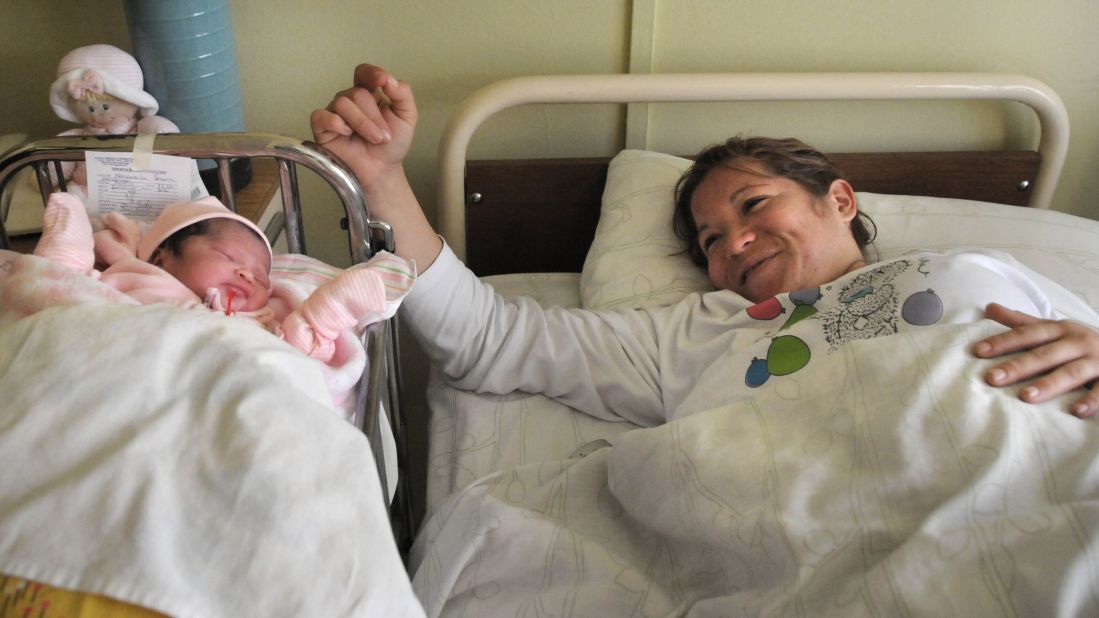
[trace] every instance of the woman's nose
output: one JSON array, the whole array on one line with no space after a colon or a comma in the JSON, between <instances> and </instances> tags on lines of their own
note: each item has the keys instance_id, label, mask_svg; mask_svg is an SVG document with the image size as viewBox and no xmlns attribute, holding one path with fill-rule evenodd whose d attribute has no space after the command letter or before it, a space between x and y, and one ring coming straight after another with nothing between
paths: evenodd
<instances>
[{"instance_id":1,"label":"woman's nose","mask_svg":"<svg viewBox=\"0 0 1099 618\"><path fill-rule=\"evenodd\" d=\"M750 244L754 241L756 234L750 229L742 229L728 235L728 250L730 254L735 255L739 254L746 250Z\"/></svg>"}]
</instances>

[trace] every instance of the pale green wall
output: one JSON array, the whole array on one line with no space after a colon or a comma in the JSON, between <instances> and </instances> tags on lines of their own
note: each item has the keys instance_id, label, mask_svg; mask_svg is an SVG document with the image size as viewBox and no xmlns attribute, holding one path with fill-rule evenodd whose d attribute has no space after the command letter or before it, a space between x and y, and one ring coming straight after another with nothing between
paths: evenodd
<instances>
[{"instance_id":1,"label":"pale green wall","mask_svg":"<svg viewBox=\"0 0 1099 618\"><path fill-rule=\"evenodd\" d=\"M454 106L477 87L499 78L531 73L623 72L629 67L632 7L651 8L652 28L636 30L634 47L651 49L651 65L655 71L989 71L1026 74L1045 81L1061 94L1071 114L1072 140L1066 172L1054 202L1056 209L1099 219L1091 198L1099 188L1099 121L1099 63L1090 61L1099 57L1099 3L1089 0L1054 0L1040 4L1025 0L828 0L545 0L526 2L419 0L353 0L305 3L295 0L232 0L247 128L308 136L308 114L346 84L357 61L378 62L414 84L423 115L409 164L410 176L430 215L434 216L435 156L440 131ZM55 133L71 126L53 116L44 95L60 56L75 46L101 41L131 48L119 0L7 0L0 28L4 62L0 74L5 93L0 104L0 132ZM1033 145L1030 131L1004 128L1004 111L996 106L947 108L945 117L931 117L938 109L856 105L799 106L780 123L763 118L774 106L740 108L724 115L721 132L793 133L832 151L900 146L953 147ZM591 130L621 116L606 107L593 112L569 107L517 110L503 114L477 136L472 148L474 155L610 154L622 144L622 126ZM652 110L649 145L683 153L723 136L713 132L714 108L698 111L664 106ZM337 208L330 203L309 236L312 246L334 262L346 261L344 245L316 232L329 229ZM319 190L306 179L309 196Z\"/></svg>"},{"instance_id":2,"label":"pale green wall","mask_svg":"<svg viewBox=\"0 0 1099 618\"><path fill-rule=\"evenodd\" d=\"M1053 0L1041 3L1030 0L793 0L701 0L679 1L657 0L653 69L662 71L944 71L1023 74L1044 81L1060 94L1069 112L1071 129L1070 152L1053 208L1098 219L1099 169L1099 50L1099 3L1092 0ZM1002 127L1002 117L1031 119L1016 109L998 113L995 106L946 106L946 116L931 116L925 107L832 105L814 112L800 107L789 125L775 125L750 117L747 130L788 131L832 151L864 149L867 141L888 147L959 147L1034 147L1033 133ZM653 115L655 139L676 143L669 133L690 133L689 116Z\"/></svg>"},{"instance_id":3,"label":"pale green wall","mask_svg":"<svg viewBox=\"0 0 1099 618\"><path fill-rule=\"evenodd\" d=\"M621 72L626 45L625 1L498 2L494 0L398 2L379 0L316 3L305 11L299 1L234 0L233 8L250 128L262 126L296 135L308 135L308 114L316 107L323 107L337 90L350 86L353 69L358 62L379 63L413 84L421 112L418 134L407 164L411 180L425 206L434 213L435 158L440 134L453 107L476 88L501 77L534 73ZM554 140L524 140L526 146L535 141L535 154L556 152L544 142L592 141L586 128L569 124L567 132L554 132ZM603 139L601 144L608 149L612 140ZM500 143L506 149L509 141L506 136Z\"/></svg>"}]
</instances>

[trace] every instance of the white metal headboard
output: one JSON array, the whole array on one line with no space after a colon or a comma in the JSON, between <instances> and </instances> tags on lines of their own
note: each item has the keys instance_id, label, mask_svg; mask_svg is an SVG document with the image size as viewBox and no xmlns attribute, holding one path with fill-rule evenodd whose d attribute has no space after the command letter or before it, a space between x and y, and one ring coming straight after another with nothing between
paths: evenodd
<instances>
[{"instance_id":1,"label":"white metal headboard","mask_svg":"<svg viewBox=\"0 0 1099 618\"><path fill-rule=\"evenodd\" d=\"M709 74L651 74L535 76L506 79L485 86L468 97L452 115L441 137L439 163L439 195L440 231L459 258L466 255L464 175L468 144L476 130L489 116L508 108L528 104L759 101L932 100L995 100L1020 102L1035 111L1040 125L1040 166L1031 195L1030 207L1049 209L1066 156L1069 136L1068 114L1061 99L1048 85L1027 76L968 73L713 73Z\"/></svg>"}]
</instances>

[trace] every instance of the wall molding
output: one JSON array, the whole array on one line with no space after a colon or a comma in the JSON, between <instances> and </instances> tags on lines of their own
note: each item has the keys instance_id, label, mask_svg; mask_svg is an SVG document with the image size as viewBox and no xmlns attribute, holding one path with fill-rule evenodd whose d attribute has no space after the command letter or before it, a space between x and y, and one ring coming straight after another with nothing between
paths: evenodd
<instances>
[{"instance_id":1,"label":"wall molding","mask_svg":"<svg viewBox=\"0 0 1099 618\"><path fill-rule=\"evenodd\" d=\"M630 4L631 8L631 21L629 43L629 64L627 72L645 74L651 73L653 69L653 53L655 33L655 17L657 0L632 0ZM629 149L646 149L648 145L649 117L650 103L629 103L626 107L625 147Z\"/></svg>"}]
</instances>

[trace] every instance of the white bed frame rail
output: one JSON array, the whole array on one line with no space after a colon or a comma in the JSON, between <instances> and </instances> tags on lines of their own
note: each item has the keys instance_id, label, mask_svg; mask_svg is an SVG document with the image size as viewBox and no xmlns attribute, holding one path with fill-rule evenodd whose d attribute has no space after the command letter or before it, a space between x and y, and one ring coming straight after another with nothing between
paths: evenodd
<instances>
[{"instance_id":1,"label":"white bed frame rail","mask_svg":"<svg viewBox=\"0 0 1099 618\"><path fill-rule=\"evenodd\" d=\"M916 100L989 100L1012 101L1024 104L1036 113L1040 127L1038 151L1041 161L1031 194L1030 207L1049 209L1066 156L1069 136L1068 114L1062 101L1050 87L1035 79L1018 75L970 73L716 73L708 74L648 74L535 76L506 79L488 85L472 93L453 114L441 137L439 163L439 195L440 231L458 256L465 259L466 251L464 171L469 141L479 126L490 116L505 109L526 104L766 101Z\"/></svg>"}]
</instances>

